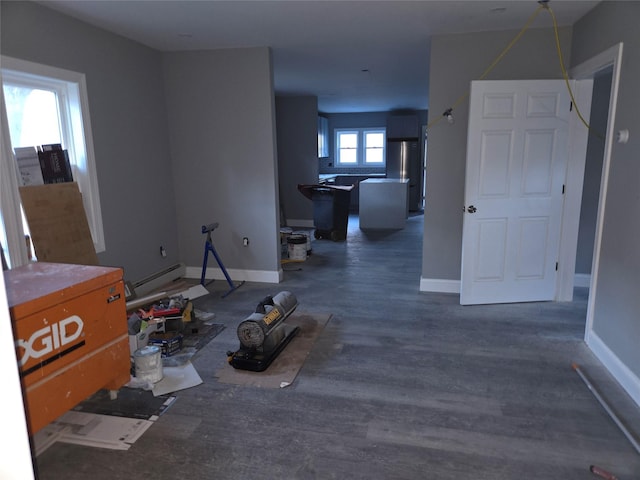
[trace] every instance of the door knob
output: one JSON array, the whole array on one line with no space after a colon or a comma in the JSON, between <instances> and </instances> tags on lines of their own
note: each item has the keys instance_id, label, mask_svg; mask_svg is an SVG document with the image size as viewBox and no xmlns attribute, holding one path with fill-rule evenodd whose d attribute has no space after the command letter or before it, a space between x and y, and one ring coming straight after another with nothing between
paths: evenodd
<instances>
[{"instance_id":1,"label":"door knob","mask_svg":"<svg viewBox=\"0 0 640 480\"><path fill-rule=\"evenodd\" d=\"M468 213L475 213L477 210L478 209L474 206L472 205L468 207L467 210Z\"/></svg>"}]
</instances>

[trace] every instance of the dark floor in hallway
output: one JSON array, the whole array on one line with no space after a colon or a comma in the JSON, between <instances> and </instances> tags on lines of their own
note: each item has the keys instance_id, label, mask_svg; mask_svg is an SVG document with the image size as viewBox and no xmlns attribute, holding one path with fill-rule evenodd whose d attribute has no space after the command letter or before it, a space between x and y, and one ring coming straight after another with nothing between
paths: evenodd
<instances>
[{"instance_id":1,"label":"dark floor in hallway","mask_svg":"<svg viewBox=\"0 0 640 480\"><path fill-rule=\"evenodd\" d=\"M574 303L549 302L461 307L458 295L420 292L423 216L411 216L404 230L370 233L359 231L357 216L351 216L347 242L313 241L313 254L303 263L284 264L284 281L277 285L247 283L222 300L227 284L220 280L208 285L213 294L195 301L196 308L216 312L216 320L228 327L192 359L204 383L198 387L178 392L175 404L127 451L122 452L57 443L37 458L40 480L187 479L474 479L594 479L588 468L593 463L610 471L623 480L640 478L640 457L571 367L573 361L581 365L636 433L640 433L640 411L613 381L583 343L588 291L577 288ZM213 373L226 361L225 351L237 349L236 325L247 317L263 297L284 290L292 291L299 300L299 311L333 314L292 386L280 390L219 384Z\"/></svg>"}]
</instances>

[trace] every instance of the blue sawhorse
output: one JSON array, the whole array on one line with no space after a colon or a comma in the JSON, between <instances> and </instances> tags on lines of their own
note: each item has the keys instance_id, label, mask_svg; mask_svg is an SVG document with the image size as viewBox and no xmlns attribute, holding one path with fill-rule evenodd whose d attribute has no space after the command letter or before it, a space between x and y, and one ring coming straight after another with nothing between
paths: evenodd
<instances>
[{"instance_id":1,"label":"blue sawhorse","mask_svg":"<svg viewBox=\"0 0 640 480\"><path fill-rule=\"evenodd\" d=\"M211 237L211 232L217 228L219 224L217 222L202 226L202 233L208 235L205 243L205 247L200 284L205 287L205 276L207 267L209 251L213 254L227 281L230 287L229 291L222 295L223 298L230 294L245 283L244 281L237 285L234 284L214 247Z\"/></svg>"}]
</instances>

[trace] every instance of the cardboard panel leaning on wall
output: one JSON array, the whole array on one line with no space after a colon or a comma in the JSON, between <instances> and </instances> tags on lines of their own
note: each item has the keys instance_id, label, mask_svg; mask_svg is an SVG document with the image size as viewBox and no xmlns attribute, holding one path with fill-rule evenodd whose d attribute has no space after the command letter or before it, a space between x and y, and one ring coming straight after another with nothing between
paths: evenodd
<instances>
[{"instance_id":1,"label":"cardboard panel leaning on wall","mask_svg":"<svg viewBox=\"0 0 640 480\"><path fill-rule=\"evenodd\" d=\"M20 194L22 203L29 226L36 255L39 262L67 263L85 265L99 265L98 258L96 254L82 200L82 196L75 182L20 187Z\"/></svg>"},{"instance_id":2,"label":"cardboard panel leaning on wall","mask_svg":"<svg viewBox=\"0 0 640 480\"><path fill-rule=\"evenodd\" d=\"M200 229L205 223L220 222L211 239L233 279L251 279L247 275L265 276L277 281L280 268L275 113L270 49L265 47L208 51L164 53L164 73L171 144L174 186L176 193L177 223L181 259L200 275L205 238ZM249 246L243 246L242 237L249 237Z\"/></svg>"},{"instance_id":3,"label":"cardboard panel leaning on wall","mask_svg":"<svg viewBox=\"0 0 640 480\"><path fill-rule=\"evenodd\" d=\"M464 201L468 112L468 99L453 111L455 123L440 122L428 131L427 176L422 279L456 281L460 280L462 237L462 208ZM519 31L505 31L435 36L432 40L430 71L430 97L429 122L433 122L461 96L469 90L471 81L477 79ZM490 80L553 79L562 77L557 55L553 28L529 29L486 79ZM571 28L565 27L560 29L560 38L566 63L571 50Z\"/></svg>"}]
</instances>

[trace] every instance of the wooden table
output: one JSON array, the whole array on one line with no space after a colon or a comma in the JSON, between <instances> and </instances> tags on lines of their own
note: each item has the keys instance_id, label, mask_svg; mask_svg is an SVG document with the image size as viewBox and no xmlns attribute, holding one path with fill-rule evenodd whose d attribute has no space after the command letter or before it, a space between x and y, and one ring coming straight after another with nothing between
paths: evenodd
<instances>
[{"instance_id":1,"label":"wooden table","mask_svg":"<svg viewBox=\"0 0 640 480\"><path fill-rule=\"evenodd\" d=\"M121 269L117 268L38 262L4 272L8 299L30 433L34 434L53 420L100 389L117 390L130 380L130 366L124 286Z\"/></svg>"}]
</instances>

